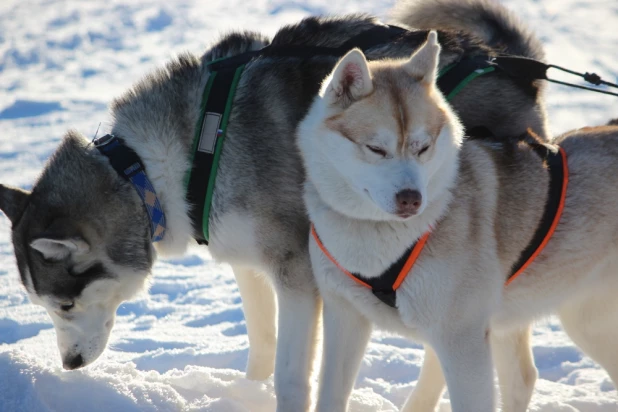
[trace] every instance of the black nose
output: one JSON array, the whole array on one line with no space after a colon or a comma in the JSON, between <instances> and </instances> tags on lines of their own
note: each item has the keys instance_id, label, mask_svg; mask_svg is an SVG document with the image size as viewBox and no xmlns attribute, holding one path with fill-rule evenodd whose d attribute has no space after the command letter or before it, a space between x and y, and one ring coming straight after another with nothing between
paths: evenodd
<instances>
[{"instance_id":1,"label":"black nose","mask_svg":"<svg viewBox=\"0 0 618 412\"><path fill-rule=\"evenodd\" d=\"M81 354L79 354L71 358L66 358L63 364L64 369L68 370L72 370L80 368L83 364L84 362L82 357Z\"/></svg>"},{"instance_id":2,"label":"black nose","mask_svg":"<svg viewBox=\"0 0 618 412\"><path fill-rule=\"evenodd\" d=\"M397 213L403 215L408 215L415 214L421 206L422 202L422 196L420 192L416 190L405 189L397 193L396 195Z\"/></svg>"}]
</instances>

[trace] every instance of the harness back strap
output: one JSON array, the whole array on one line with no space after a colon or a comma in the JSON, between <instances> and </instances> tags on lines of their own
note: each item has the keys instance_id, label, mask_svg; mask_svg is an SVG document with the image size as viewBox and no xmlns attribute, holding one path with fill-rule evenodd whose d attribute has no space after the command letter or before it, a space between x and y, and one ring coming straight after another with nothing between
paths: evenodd
<instances>
[{"instance_id":1,"label":"harness back strap","mask_svg":"<svg viewBox=\"0 0 618 412\"><path fill-rule=\"evenodd\" d=\"M564 208L569 177L567 158L564 149L560 147L556 152L547 146L539 144L532 147L544 159L549 170L550 178L547 203L539 225L532 239L526 248L522 252L517 262L513 265L511 273L506 282L506 286L513 282L518 276L522 274L525 270L543 250L554 233L559 222Z\"/></svg>"},{"instance_id":2,"label":"harness back strap","mask_svg":"<svg viewBox=\"0 0 618 412\"><path fill-rule=\"evenodd\" d=\"M378 277L368 278L356 273L352 273L341 266L325 247L321 241L313 225L312 224L311 231L312 235L318 246L327 258L339 269L345 274L357 283L371 290L376 297L389 306L396 308L396 291L410 272L426 243L430 232L426 233L415 243L394 263L382 274Z\"/></svg>"}]
</instances>

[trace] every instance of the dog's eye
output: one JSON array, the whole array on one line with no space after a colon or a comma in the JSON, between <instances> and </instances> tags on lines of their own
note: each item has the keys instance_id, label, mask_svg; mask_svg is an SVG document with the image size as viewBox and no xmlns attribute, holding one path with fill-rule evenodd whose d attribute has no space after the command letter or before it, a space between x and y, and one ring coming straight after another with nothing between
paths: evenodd
<instances>
[{"instance_id":1,"label":"dog's eye","mask_svg":"<svg viewBox=\"0 0 618 412\"><path fill-rule=\"evenodd\" d=\"M429 148L430 147L429 145L424 147L418 152L418 156L420 156L426 152Z\"/></svg>"},{"instance_id":2,"label":"dog's eye","mask_svg":"<svg viewBox=\"0 0 618 412\"><path fill-rule=\"evenodd\" d=\"M69 303L71 304L65 304L60 306L60 309L63 311L67 312L71 310L74 306L74 302Z\"/></svg>"},{"instance_id":3,"label":"dog's eye","mask_svg":"<svg viewBox=\"0 0 618 412\"><path fill-rule=\"evenodd\" d=\"M378 147L370 145L366 145L367 148L374 153L375 153L381 156L385 157L387 153L386 152L386 151Z\"/></svg>"}]
</instances>

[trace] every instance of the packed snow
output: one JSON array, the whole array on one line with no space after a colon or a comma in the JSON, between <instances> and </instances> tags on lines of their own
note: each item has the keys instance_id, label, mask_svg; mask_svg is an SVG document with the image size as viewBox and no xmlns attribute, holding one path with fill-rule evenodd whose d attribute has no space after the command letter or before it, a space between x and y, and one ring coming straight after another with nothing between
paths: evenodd
<instances>
[{"instance_id":1,"label":"packed snow","mask_svg":"<svg viewBox=\"0 0 618 412\"><path fill-rule=\"evenodd\" d=\"M243 372L249 350L240 296L229 266L213 263L206 248L193 247L184 258L157 262L148 292L121 306L108 349L96 363L80 371L63 371L51 322L43 309L30 303L20 282L12 251L9 220L0 214L0 411L226 411L273 411L276 405L272 378L262 382L246 381ZM163 0L105 1L1 0L0 5L0 182L29 188L68 127L92 136L101 122L100 136L109 125L106 104L140 77L184 49L200 54L226 30L248 28L273 34L278 27L309 15L367 11L386 19L393 0L326 1L256 0L167 1ZM618 64L615 59L618 42L618 2L611 0L509 0L505 0L545 42L549 62L581 71L595 71L609 81L618 82ZM530 408L533 412L605 412L618 410L618 395L607 374L574 346L553 317L536 324L533 339L535 360L540 372ZM368 348L351 402L351 412L397 411L416 383L423 357L422 346L393 335L375 332ZM556 134L582 126L602 124L618 115L618 98L551 85L547 95L551 128ZM447 394L438 411L450 411Z\"/></svg>"}]
</instances>

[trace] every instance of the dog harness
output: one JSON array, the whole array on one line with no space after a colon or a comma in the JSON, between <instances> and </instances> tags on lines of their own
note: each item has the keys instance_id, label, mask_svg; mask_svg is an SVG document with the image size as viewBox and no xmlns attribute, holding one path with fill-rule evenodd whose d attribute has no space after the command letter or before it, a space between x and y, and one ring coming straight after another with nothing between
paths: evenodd
<instances>
[{"instance_id":1,"label":"dog harness","mask_svg":"<svg viewBox=\"0 0 618 412\"><path fill-rule=\"evenodd\" d=\"M548 192L548 197L543 215L535 233L528 245L521 253L519 258L513 265L505 284L508 285L521 275L525 270L543 250L552 236L560 220L564 207L568 182L568 168L566 154L563 149L543 144L531 144L533 150L540 156L548 170L550 177ZM341 271L360 285L371 290L375 296L390 307L396 308L396 292L406 277L410 274L415 263L427 242L430 232L426 232L423 236L405 251L403 255L378 277L366 277L358 273L352 273L344 268L327 249L319 237L313 223L311 229L312 236L318 246L327 258Z\"/></svg>"},{"instance_id":2,"label":"dog harness","mask_svg":"<svg viewBox=\"0 0 618 412\"><path fill-rule=\"evenodd\" d=\"M308 58L316 56L328 56L341 57L354 47L365 51L381 44L406 40L406 35L413 33L401 27L389 25L377 25L351 38L339 47L269 45L261 49L215 60L206 64L210 71L209 79L203 91L201 108L191 153L191 167L187 172L185 182L187 201L191 205L190 216L193 227L194 237L199 244L208 244L209 234L208 224L219 159L223 145L236 88L246 64L260 57L287 57ZM475 78L501 67L494 62L495 58L485 55L466 57L446 67L440 72L437 84L443 94L450 100L466 85Z\"/></svg>"},{"instance_id":3,"label":"dog harness","mask_svg":"<svg viewBox=\"0 0 618 412\"><path fill-rule=\"evenodd\" d=\"M535 151L544 161L544 163L548 170L550 178L548 190L548 197L541 220L533 237L526 248L522 252L519 258L512 266L511 273L506 281L506 285L511 284L516 278L522 274L525 270L543 250L553 235L562 215L565 203L569 176L568 164L566 153L563 148L559 147L542 144L533 144L532 147Z\"/></svg>"},{"instance_id":4,"label":"dog harness","mask_svg":"<svg viewBox=\"0 0 618 412\"><path fill-rule=\"evenodd\" d=\"M408 248L397 261L392 264L388 269L379 276L375 277L365 277L358 273L353 273L342 267L326 248L320 239L313 225L311 227L311 233L318 246L328 259L345 274L357 283L371 290L376 297L389 306L396 308L396 291L411 270L424 247L429 236L430 232L426 232L422 237Z\"/></svg>"},{"instance_id":5,"label":"dog harness","mask_svg":"<svg viewBox=\"0 0 618 412\"><path fill-rule=\"evenodd\" d=\"M164 213L153 186L147 176L145 167L136 152L127 146L121 138L109 134L94 140L93 143L98 150L109 159L111 165L118 174L124 179L132 184L140 197L148 215L151 227L151 234L152 242L157 242L163 239L166 229L166 221Z\"/></svg>"}]
</instances>

